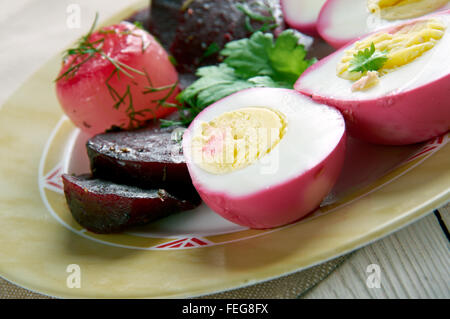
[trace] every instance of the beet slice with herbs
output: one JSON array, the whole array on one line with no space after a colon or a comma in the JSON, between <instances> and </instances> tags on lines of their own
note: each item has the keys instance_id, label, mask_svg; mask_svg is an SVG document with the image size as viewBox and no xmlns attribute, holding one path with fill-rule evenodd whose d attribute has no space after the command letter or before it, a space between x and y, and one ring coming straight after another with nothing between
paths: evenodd
<instances>
[{"instance_id":1,"label":"beet slice with herbs","mask_svg":"<svg viewBox=\"0 0 450 319\"><path fill-rule=\"evenodd\" d=\"M284 25L279 1L275 0L224 0L220 1L204 0L189 0L183 2L179 14L179 19L173 41L169 49L177 63L177 70L181 73L195 73L196 68L203 65L210 65L221 62L219 52L228 42L248 37L255 31L271 32L277 34L284 29ZM167 0L161 0L158 2L167 2Z\"/></svg>"},{"instance_id":2,"label":"beet slice with herbs","mask_svg":"<svg viewBox=\"0 0 450 319\"><path fill-rule=\"evenodd\" d=\"M62 177L64 186L64 190L67 202L74 219L83 227L95 233L101 233L103 234L120 232L129 227L138 225L142 225L180 211L192 209L201 204L197 196L188 200L179 198L163 189L155 189L147 190L132 186L117 184L108 181L97 179L93 179L88 175L76 176L65 174Z\"/></svg>"},{"instance_id":3,"label":"beet slice with herbs","mask_svg":"<svg viewBox=\"0 0 450 319\"><path fill-rule=\"evenodd\" d=\"M181 140L184 129L179 127L161 128L155 125L152 127L134 131L111 132L97 135L90 139L86 145L93 177L109 180L123 184L133 185L143 188L164 188L172 191L181 197L189 197L196 193L189 174L181 148Z\"/></svg>"}]
</instances>

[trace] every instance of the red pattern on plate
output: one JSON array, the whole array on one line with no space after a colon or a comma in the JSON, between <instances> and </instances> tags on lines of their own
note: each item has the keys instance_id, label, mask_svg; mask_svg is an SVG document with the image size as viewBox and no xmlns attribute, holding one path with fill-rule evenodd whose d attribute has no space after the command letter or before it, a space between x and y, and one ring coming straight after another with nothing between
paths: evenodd
<instances>
[{"instance_id":1,"label":"red pattern on plate","mask_svg":"<svg viewBox=\"0 0 450 319\"><path fill-rule=\"evenodd\" d=\"M194 237L187 237L189 238L185 238L179 239L159 245L154 248L163 249L186 248L202 246L206 246L210 244L204 240Z\"/></svg>"},{"instance_id":2,"label":"red pattern on plate","mask_svg":"<svg viewBox=\"0 0 450 319\"><path fill-rule=\"evenodd\" d=\"M63 186L62 178L63 170L61 166L57 165L54 169L49 172L44 178L44 186L49 189L58 192L63 192L64 187Z\"/></svg>"},{"instance_id":3,"label":"red pattern on plate","mask_svg":"<svg viewBox=\"0 0 450 319\"><path fill-rule=\"evenodd\" d=\"M447 143L448 139L448 135L444 133L444 135L434 138L428 142L415 154L406 160L406 162L409 162L421 156L429 153L434 150L436 150Z\"/></svg>"}]
</instances>

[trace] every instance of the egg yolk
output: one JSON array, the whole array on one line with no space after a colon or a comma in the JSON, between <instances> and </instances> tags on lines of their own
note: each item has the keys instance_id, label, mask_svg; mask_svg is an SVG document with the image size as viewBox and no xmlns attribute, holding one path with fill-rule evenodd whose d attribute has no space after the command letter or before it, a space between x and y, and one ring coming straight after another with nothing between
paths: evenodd
<instances>
[{"instance_id":1,"label":"egg yolk","mask_svg":"<svg viewBox=\"0 0 450 319\"><path fill-rule=\"evenodd\" d=\"M381 19L389 20L408 19L417 17L422 16L437 10L445 5L450 2L449 0L368 0L368 7L369 11L373 14L379 14Z\"/></svg>"},{"instance_id":2,"label":"egg yolk","mask_svg":"<svg viewBox=\"0 0 450 319\"><path fill-rule=\"evenodd\" d=\"M337 75L342 78L353 81L356 81L351 89L354 91L367 89L379 83L378 78L400 67L410 63L435 46L445 33L445 25L436 18L417 22L402 26L389 33L385 32L377 33L361 41L356 42L352 48L346 51L337 66ZM380 69L367 72L353 72L349 71L352 61L357 53L371 47L372 42L377 52L385 52L387 59Z\"/></svg>"},{"instance_id":3,"label":"egg yolk","mask_svg":"<svg viewBox=\"0 0 450 319\"><path fill-rule=\"evenodd\" d=\"M284 136L287 128L287 123L283 114L277 111L268 108L258 107L248 107L225 113L221 115L209 122L202 122L194 128L194 132L192 140L192 145L193 159L195 163L208 172L214 174L224 174L244 168L250 165L267 154L271 152Z\"/></svg>"}]
</instances>

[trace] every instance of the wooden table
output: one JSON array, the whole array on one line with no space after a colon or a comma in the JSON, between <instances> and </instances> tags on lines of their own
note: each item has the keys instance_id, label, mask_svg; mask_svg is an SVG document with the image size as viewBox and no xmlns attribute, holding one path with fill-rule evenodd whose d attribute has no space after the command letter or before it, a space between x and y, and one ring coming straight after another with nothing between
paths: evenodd
<instances>
[{"instance_id":1,"label":"wooden table","mask_svg":"<svg viewBox=\"0 0 450 319\"><path fill-rule=\"evenodd\" d=\"M314 288L301 296L305 298L450 298L450 262L448 230L445 225L450 225L450 205L431 213L422 219L389 236L353 253L349 259L326 279ZM128 1L118 0L98 0L94 1L82 0L39 1L33 0L17 0L0 2L0 67L2 75L8 74L8 81L3 80L0 92L0 105L29 76L56 52L60 52L77 38L87 31L96 11L100 11L103 18L129 5ZM81 4L81 28L66 29L67 6L73 3ZM366 282L369 275L366 271L370 264L377 264L380 268L380 288L368 288Z\"/></svg>"},{"instance_id":2,"label":"wooden table","mask_svg":"<svg viewBox=\"0 0 450 319\"><path fill-rule=\"evenodd\" d=\"M304 298L414 298L450 298L450 272L449 233L446 225L450 225L450 204L440 209L435 211L418 221L385 238L357 251L340 267L312 290L304 295ZM365 269L371 264L379 264L381 272L381 287L369 289L366 284L368 274Z\"/></svg>"}]
</instances>

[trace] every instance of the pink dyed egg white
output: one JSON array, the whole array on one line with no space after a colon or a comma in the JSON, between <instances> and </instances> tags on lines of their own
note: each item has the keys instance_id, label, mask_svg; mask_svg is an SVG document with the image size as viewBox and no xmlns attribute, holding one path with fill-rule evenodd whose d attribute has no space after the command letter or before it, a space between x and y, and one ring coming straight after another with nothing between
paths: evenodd
<instances>
[{"instance_id":1,"label":"pink dyed egg white","mask_svg":"<svg viewBox=\"0 0 450 319\"><path fill-rule=\"evenodd\" d=\"M211 209L225 218L237 224L257 229L273 228L294 222L315 210L334 185L340 173L344 161L345 143L345 123L341 114L333 108L317 103L293 90L270 88L254 88L238 92L213 104L200 113L185 132L183 139L183 150L187 165L194 185L203 200ZM254 108L268 108L284 115L287 124L285 135L270 152L248 166L225 174L214 174L203 169L193 158L192 141L196 127L202 123L208 122L225 113L249 107Z\"/></svg>"},{"instance_id":2,"label":"pink dyed egg white","mask_svg":"<svg viewBox=\"0 0 450 319\"><path fill-rule=\"evenodd\" d=\"M281 0L281 6L284 14L284 18L289 26L302 32L312 35L317 35L316 24L318 19L319 13L322 7L326 0Z\"/></svg>"},{"instance_id":3,"label":"pink dyed egg white","mask_svg":"<svg viewBox=\"0 0 450 319\"><path fill-rule=\"evenodd\" d=\"M349 133L356 137L378 144L399 145L417 143L445 133L450 129L450 64L449 60L450 44L450 10L435 15L447 28L443 36L434 47L413 61L394 70L382 76L378 85L363 91L352 91L353 82L336 76L336 67L345 53L354 44L349 44L331 55L323 59L304 72L295 84L295 89L316 101L338 108L344 115ZM383 31L389 32L401 26L384 29ZM419 21L426 18L421 18L413 21ZM366 37L359 39L363 41Z\"/></svg>"},{"instance_id":4,"label":"pink dyed egg white","mask_svg":"<svg viewBox=\"0 0 450 319\"><path fill-rule=\"evenodd\" d=\"M317 23L317 28L320 36L335 48L339 48L348 43L358 38L374 31L405 22L406 19L390 20L384 19L376 14L371 13L368 7L368 0L328 0L322 7ZM440 11L450 9L450 3L435 10ZM429 0L417 0L424 2ZM402 1L396 1L400 3Z\"/></svg>"}]
</instances>

